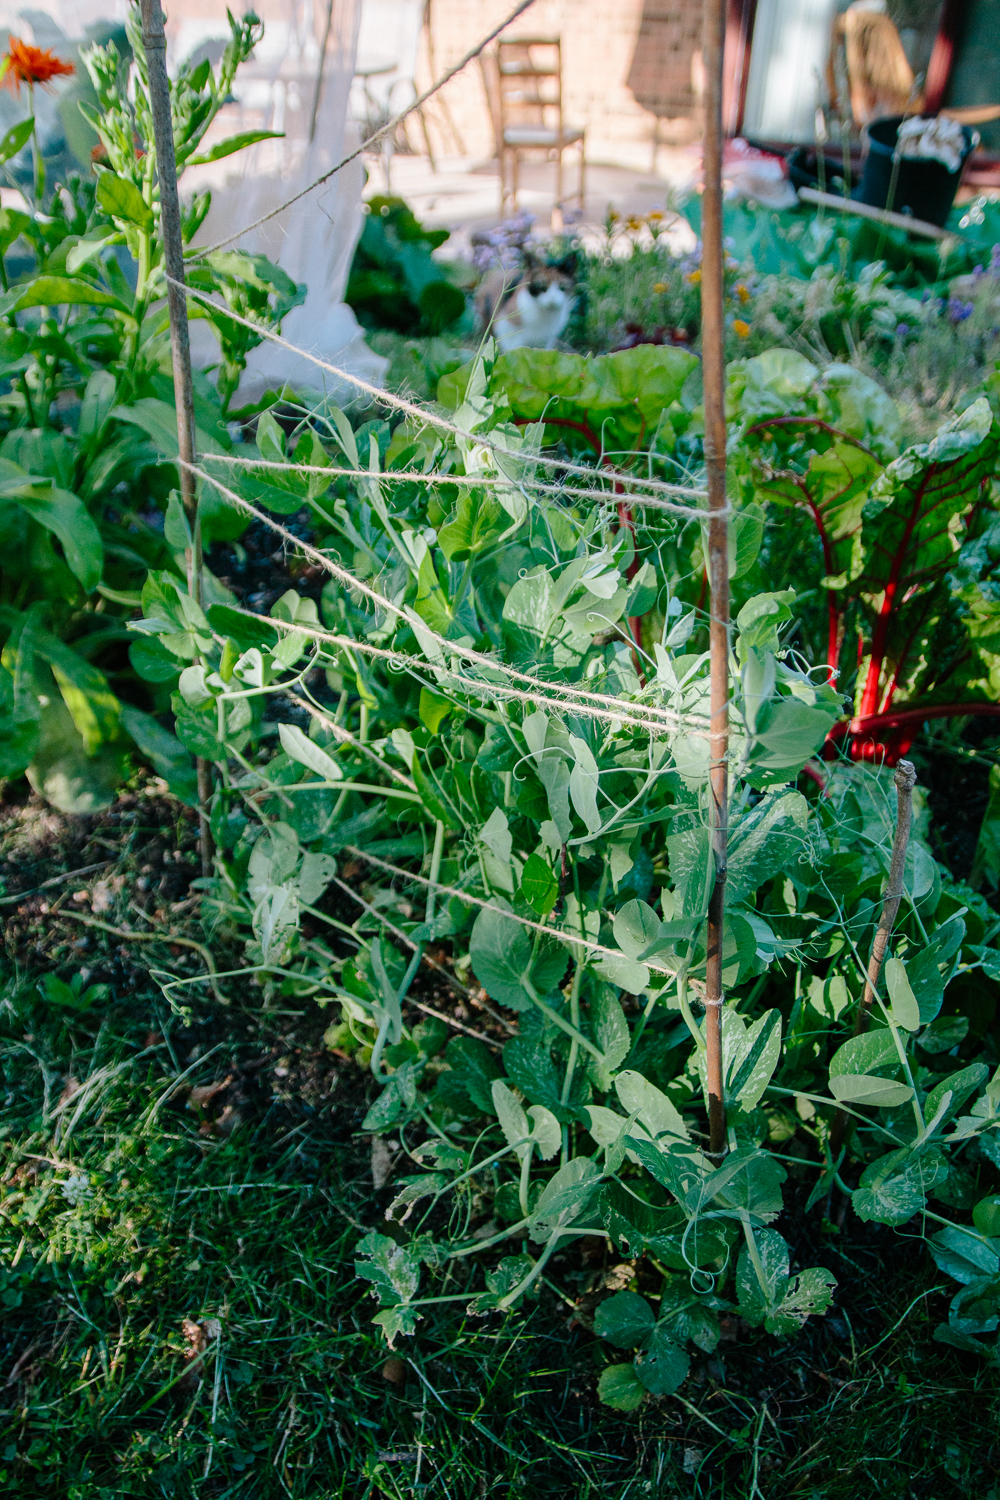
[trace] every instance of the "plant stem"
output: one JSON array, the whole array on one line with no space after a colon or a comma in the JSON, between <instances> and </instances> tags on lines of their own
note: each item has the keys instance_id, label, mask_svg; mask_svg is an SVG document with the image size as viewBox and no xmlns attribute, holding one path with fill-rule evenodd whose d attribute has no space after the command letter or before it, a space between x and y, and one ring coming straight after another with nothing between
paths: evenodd
<instances>
[{"instance_id":1,"label":"plant stem","mask_svg":"<svg viewBox=\"0 0 1000 1500\"><path fill-rule=\"evenodd\" d=\"M203 602L201 529L193 464L197 462L195 438L196 431L186 298L183 247L169 88L165 61L166 43L160 0L141 0L142 38L147 60L150 102L153 119L160 204L160 223L166 276L178 435L181 496L191 529L192 541L188 559L188 587L190 596L200 607ZM208 808L212 795L210 762L198 756L197 769L200 820L200 850L203 877L210 877L213 869L213 850Z\"/></svg>"},{"instance_id":2,"label":"plant stem","mask_svg":"<svg viewBox=\"0 0 1000 1500\"><path fill-rule=\"evenodd\" d=\"M726 9L723 0L705 0L703 50L705 78L704 183L702 222L703 250L701 288L705 432L704 441L709 513L709 576L711 595L710 640L710 828L715 880L708 907L706 997L706 1052L711 1156L719 1159L725 1152L725 1117L721 1036L723 919L727 861L729 646L729 583L724 350L724 260L722 207L722 99Z\"/></svg>"},{"instance_id":3,"label":"plant stem","mask_svg":"<svg viewBox=\"0 0 1000 1500\"><path fill-rule=\"evenodd\" d=\"M912 820L912 795L916 780L915 767L909 762L901 759L896 768L894 780L897 792L897 818L888 878L880 920L873 941L863 996L855 1016L854 1035L860 1035L867 1030L887 946L903 893L903 880L906 855ZM835 1155L843 1143L848 1121L846 1113L838 1108L831 1131L830 1141L831 1151Z\"/></svg>"}]
</instances>

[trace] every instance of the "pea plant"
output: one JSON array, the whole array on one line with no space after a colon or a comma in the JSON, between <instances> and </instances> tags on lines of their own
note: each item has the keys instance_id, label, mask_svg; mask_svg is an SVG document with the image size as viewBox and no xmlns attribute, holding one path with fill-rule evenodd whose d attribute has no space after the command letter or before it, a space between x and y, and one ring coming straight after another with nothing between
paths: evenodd
<instances>
[{"instance_id":1,"label":"pea plant","mask_svg":"<svg viewBox=\"0 0 1000 1500\"><path fill-rule=\"evenodd\" d=\"M417 1334L424 1307L452 1303L475 1316L512 1315L569 1266L586 1240L613 1247L632 1282L598 1305L594 1331L621 1352L600 1377L601 1399L625 1411L680 1386L694 1349L712 1349L725 1311L782 1338L830 1306L834 1280L822 1266L797 1267L778 1227L786 1181L812 1177L809 1206L819 1213L845 1192L859 1217L899 1226L919 1215L933 1254L963 1285L941 1337L973 1342L995 1317L999 1084L969 1019L945 999L953 980L999 972L994 911L935 862L919 787L887 962L873 975L868 966L897 836L886 771L846 760L815 761L844 710L827 665L812 667L789 639L797 626L795 589L748 592L763 534L763 506L749 502L732 551L733 586L746 594L733 631L728 878L722 943L725 1152L709 1151L705 916L715 877L709 829L703 513L666 481L656 439L673 404L697 422L687 352L648 346L584 362L552 393L554 360L544 353L494 359L492 349L443 383L439 411L353 426L339 410L304 413L291 436L265 413L243 455L204 456L200 482L217 503L261 518L327 577L319 602L290 589L264 618L246 611L208 574L200 607L179 571L151 572L133 628L135 670L170 690L179 744L218 768L210 812L218 874L203 886L210 921L242 937L266 994L315 998L340 1009L327 1038L369 1070L375 1095L363 1129L389 1138L405 1163L381 1228L360 1240L356 1270L380 1305L374 1319L390 1342ZM451 1025L421 1001L417 977L428 962L497 1016L510 1036L503 1045ZM298 544L278 519L309 506L314 541ZM884 488L883 509L906 504L898 484ZM341 919L344 894L362 908L353 925Z\"/></svg>"}]
</instances>

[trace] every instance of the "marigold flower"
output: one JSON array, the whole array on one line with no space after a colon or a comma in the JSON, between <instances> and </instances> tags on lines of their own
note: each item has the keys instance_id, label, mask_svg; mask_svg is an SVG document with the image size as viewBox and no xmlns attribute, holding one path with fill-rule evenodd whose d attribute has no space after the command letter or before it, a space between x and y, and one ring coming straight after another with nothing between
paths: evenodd
<instances>
[{"instance_id":1,"label":"marigold flower","mask_svg":"<svg viewBox=\"0 0 1000 1500\"><path fill-rule=\"evenodd\" d=\"M750 325L742 319L734 319L733 323L733 327L735 331L740 338L746 338L750 332Z\"/></svg>"},{"instance_id":2,"label":"marigold flower","mask_svg":"<svg viewBox=\"0 0 1000 1500\"><path fill-rule=\"evenodd\" d=\"M654 284L653 289L654 294L661 295L665 294L667 291L667 285L661 281Z\"/></svg>"},{"instance_id":3,"label":"marigold flower","mask_svg":"<svg viewBox=\"0 0 1000 1500\"><path fill-rule=\"evenodd\" d=\"M60 59L49 49L42 49L25 43L15 36L10 36L8 53L4 56L0 65L2 76L0 83L14 93L19 94L21 84L47 86L54 77L75 75L75 66L71 63Z\"/></svg>"},{"instance_id":4,"label":"marigold flower","mask_svg":"<svg viewBox=\"0 0 1000 1500\"><path fill-rule=\"evenodd\" d=\"M696 285L700 284L702 277L700 269L695 269L687 274L685 278L686 281L691 284Z\"/></svg>"},{"instance_id":5,"label":"marigold flower","mask_svg":"<svg viewBox=\"0 0 1000 1500\"><path fill-rule=\"evenodd\" d=\"M734 290L741 303L745 304L750 300L751 295L748 289L743 283L738 283Z\"/></svg>"}]
</instances>

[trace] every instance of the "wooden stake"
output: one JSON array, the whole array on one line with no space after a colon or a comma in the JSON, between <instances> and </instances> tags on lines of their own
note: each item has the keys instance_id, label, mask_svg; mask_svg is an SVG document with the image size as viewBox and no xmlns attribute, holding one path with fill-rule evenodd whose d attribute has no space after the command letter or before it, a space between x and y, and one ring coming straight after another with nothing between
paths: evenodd
<instances>
[{"instance_id":1,"label":"wooden stake","mask_svg":"<svg viewBox=\"0 0 1000 1500\"><path fill-rule=\"evenodd\" d=\"M705 74L704 185L702 208L702 243L701 288L705 437L704 442L708 491L709 574L711 605L710 632L710 828L714 878L707 923L706 1034L710 1137L710 1153L719 1159L726 1149L726 1130L721 1029L724 902L727 862L728 780L729 629L728 511L726 493L726 438L723 297L724 293L724 260L722 214L722 146L723 61L726 11L725 0L705 0L703 54Z\"/></svg>"},{"instance_id":2,"label":"wooden stake","mask_svg":"<svg viewBox=\"0 0 1000 1500\"><path fill-rule=\"evenodd\" d=\"M189 595L202 605L202 545L195 477L191 466L197 462L192 379L181 224L166 56L164 20L159 0L140 0L143 44L146 56L151 110L153 118L160 211L160 231L163 241L178 435L181 496L193 540L187 554ZM207 812L212 793L210 765L206 759L196 759L200 818L200 850L203 877L212 875L212 842Z\"/></svg>"}]
</instances>

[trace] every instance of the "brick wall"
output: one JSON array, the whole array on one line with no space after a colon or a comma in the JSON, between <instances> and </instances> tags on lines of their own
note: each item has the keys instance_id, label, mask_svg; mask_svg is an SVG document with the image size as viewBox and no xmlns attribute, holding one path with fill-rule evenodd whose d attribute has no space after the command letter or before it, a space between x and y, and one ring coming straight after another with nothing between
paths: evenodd
<instances>
[{"instance_id":1,"label":"brick wall","mask_svg":"<svg viewBox=\"0 0 1000 1500\"><path fill-rule=\"evenodd\" d=\"M664 7L653 0L538 0L510 29L507 36L560 36L563 50L564 117L570 123L587 125L589 158L646 169L650 168L656 116L638 104L626 81L632 71L644 8L658 14ZM431 11L434 73L439 76L510 12L510 0L432 0ZM484 159L493 155L493 134L479 64L473 63L441 92L468 155ZM433 100L427 109L433 144L444 154L457 154L444 112ZM661 140L690 138L694 127L683 118L672 125L665 122ZM417 83L423 88L432 76L426 45L421 46ZM701 9L696 0L679 0L677 10ZM419 138L415 129L410 137L416 148Z\"/></svg>"}]
</instances>

